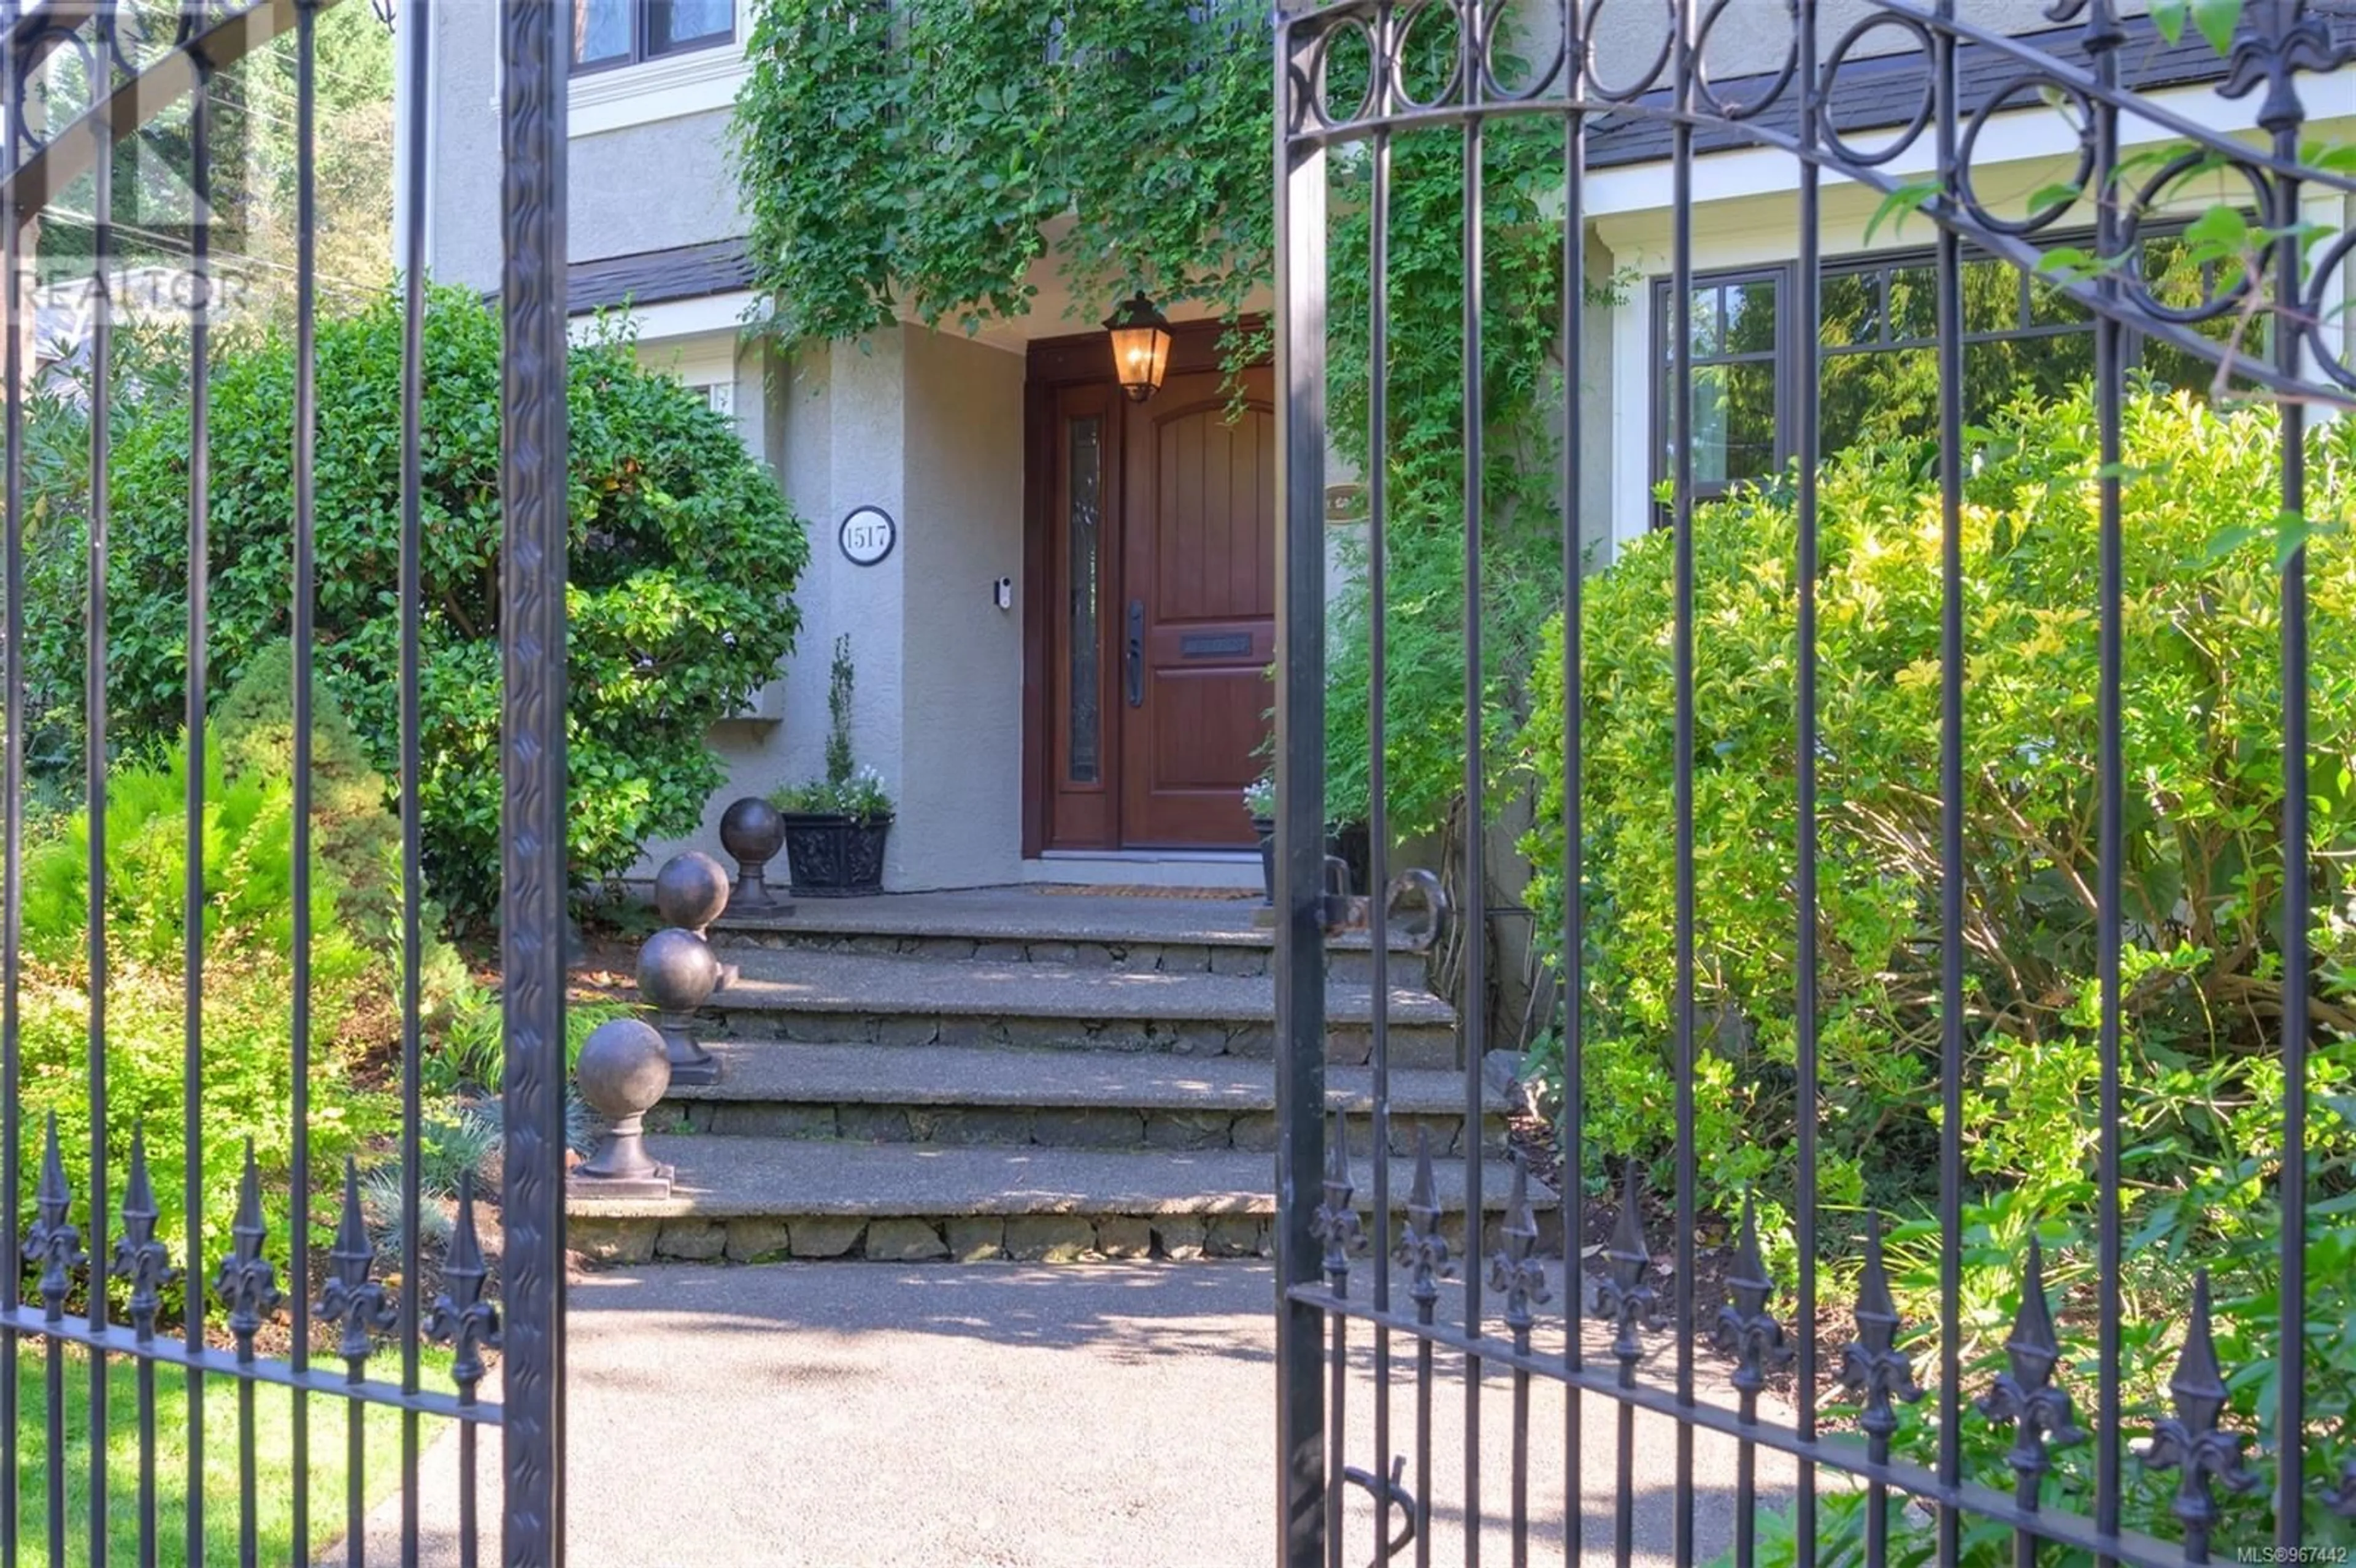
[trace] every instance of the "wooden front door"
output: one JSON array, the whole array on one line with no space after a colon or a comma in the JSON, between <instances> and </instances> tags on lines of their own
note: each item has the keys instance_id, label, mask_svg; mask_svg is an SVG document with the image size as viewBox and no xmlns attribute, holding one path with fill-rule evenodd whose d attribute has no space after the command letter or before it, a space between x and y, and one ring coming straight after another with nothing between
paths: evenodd
<instances>
[{"instance_id":1,"label":"wooden front door","mask_svg":"<svg viewBox=\"0 0 2356 1568\"><path fill-rule=\"evenodd\" d=\"M1247 375L1247 407L1234 412L1218 373L1171 377L1156 398L1129 409L1125 491L1122 630L1125 681L1121 758L1122 842L1130 847L1232 846L1253 841L1239 795L1265 764L1254 754L1267 732L1273 691L1264 674L1274 654L1275 451L1269 370Z\"/></svg>"},{"instance_id":2,"label":"wooden front door","mask_svg":"<svg viewBox=\"0 0 2356 1568\"><path fill-rule=\"evenodd\" d=\"M1050 849L1241 848L1254 843L1240 793L1260 772L1271 692L1264 672L1274 652L1275 483L1271 371L1248 370L1238 411L1219 371L1179 366L1147 403L1132 404L1101 374L1033 389L1035 504L1040 507L1033 615L1034 720L1045 731L1033 754L1039 846ZM1077 365L1109 367L1109 349L1100 339Z\"/></svg>"}]
</instances>

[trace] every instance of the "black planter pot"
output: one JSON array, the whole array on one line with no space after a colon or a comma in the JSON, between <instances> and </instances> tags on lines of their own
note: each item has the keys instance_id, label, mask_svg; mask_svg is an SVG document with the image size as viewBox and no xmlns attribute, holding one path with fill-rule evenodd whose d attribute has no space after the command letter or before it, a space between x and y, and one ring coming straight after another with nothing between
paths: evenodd
<instances>
[{"instance_id":1,"label":"black planter pot","mask_svg":"<svg viewBox=\"0 0 2356 1568\"><path fill-rule=\"evenodd\" d=\"M1258 837L1263 880L1264 902L1273 906L1276 824L1272 818L1254 816L1252 826Z\"/></svg>"},{"instance_id":2,"label":"black planter pot","mask_svg":"<svg viewBox=\"0 0 2356 1568\"><path fill-rule=\"evenodd\" d=\"M1326 852L1344 860L1349 870L1351 892L1368 893L1371 863L1370 833L1367 824L1361 822L1329 827Z\"/></svg>"},{"instance_id":3,"label":"black planter pot","mask_svg":"<svg viewBox=\"0 0 2356 1568\"><path fill-rule=\"evenodd\" d=\"M793 891L798 896L818 898L880 895L886 840L893 818L886 816L869 821L844 815L785 813L782 818Z\"/></svg>"}]
</instances>

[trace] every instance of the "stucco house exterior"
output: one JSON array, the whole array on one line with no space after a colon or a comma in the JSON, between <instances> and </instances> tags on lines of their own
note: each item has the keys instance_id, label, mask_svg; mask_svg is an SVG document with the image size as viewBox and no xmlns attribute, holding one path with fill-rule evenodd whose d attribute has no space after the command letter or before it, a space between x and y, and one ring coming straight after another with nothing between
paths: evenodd
<instances>
[{"instance_id":1,"label":"stucco house exterior","mask_svg":"<svg viewBox=\"0 0 2356 1568\"><path fill-rule=\"evenodd\" d=\"M847 632L857 665L856 749L898 797L885 882L895 891L1051 880L1249 884L1258 874L1237 788L1254 774L1273 641L1273 449L1265 371L1240 421L1224 420L1210 324L1180 325L1166 385L1149 403L1122 399L1100 322L1115 302L1068 299L1051 264L1039 268L1034 312L971 337L906 324L861 342L783 349L744 329L759 315L725 144L756 0L578 0L571 120L571 303L581 330L626 315L646 361L669 368L727 412L813 528L800 646L752 710L714 731L734 784L713 800L700 844L711 846L727 800L819 772L829 651ZM1596 559L1657 523L1653 490L1665 465L1665 341L1672 235L1667 131L1652 123L1602 120L1590 132L1587 249L1590 281L1614 280L1589 303L1580 488ZM1696 474L1707 485L1772 473L1794 451L1790 305L1798 241L1794 160L1702 137L1695 170ZM436 278L492 288L498 275L495 7L433 7L428 256ZM1836 386L1843 360L1925 351L1929 224L1875 222L1877 194L1828 176L1823 193L1826 448L1844 439ZM2076 131L1991 48L1965 49L1957 64L1968 99L1993 105L1970 150L1983 199L2020 202L2073 170ZM1915 112L1925 70L1904 29L1883 25L1851 40L1835 80L1833 126L1861 148ZM2093 353L2090 325L1987 259L1968 328L1989 353L2032 357L2050 378ZM2212 126L2252 128L2257 100L2220 94L2226 64L2195 33L2172 45L2138 16L2121 69L2148 101ZM1791 40L1783 5L1740 0L1714 25L1705 61L1721 96L1739 101L1745 74L1775 72ZM1640 76L1660 43L1660 7L1601 6L1595 69L1610 81ZM1966 19L1990 31L2042 32L2067 56L2076 29L2050 22L2038 0L1961 0ZM2345 141L2356 126L2356 75L2305 81L2309 136ZM893 519L890 552L864 565L838 547L842 520L872 507ZM2190 185L2154 202L2148 233L2164 241L2169 215L2217 198ZM2129 115L2120 131L2128 150L2165 144L2166 126ZM1906 180L1932 176L1927 138L1889 167ZM1825 54L1866 10L1826 6ZM2329 233L2351 219L2328 195L2309 216ZM2154 355L2145 367L2162 378L2195 373Z\"/></svg>"}]
</instances>

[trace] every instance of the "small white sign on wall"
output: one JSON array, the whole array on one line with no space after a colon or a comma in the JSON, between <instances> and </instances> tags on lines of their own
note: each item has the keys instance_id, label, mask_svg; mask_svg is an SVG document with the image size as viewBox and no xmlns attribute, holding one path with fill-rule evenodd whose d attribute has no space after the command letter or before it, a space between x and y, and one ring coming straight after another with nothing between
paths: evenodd
<instances>
[{"instance_id":1,"label":"small white sign on wall","mask_svg":"<svg viewBox=\"0 0 2356 1568\"><path fill-rule=\"evenodd\" d=\"M877 507L864 506L853 509L842 518L838 530L838 544L842 555L855 566L876 566L890 555L896 542L896 526L890 515Z\"/></svg>"}]
</instances>

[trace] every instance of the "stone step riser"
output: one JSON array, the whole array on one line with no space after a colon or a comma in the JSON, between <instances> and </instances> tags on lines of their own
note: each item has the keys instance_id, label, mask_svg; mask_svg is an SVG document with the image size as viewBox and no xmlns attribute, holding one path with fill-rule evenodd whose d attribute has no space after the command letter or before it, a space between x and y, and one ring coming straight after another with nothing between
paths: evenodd
<instances>
[{"instance_id":1,"label":"stone step riser","mask_svg":"<svg viewBox=\"0 0 2356 1568\"><path fill-rule=\"evenodd\" d=\"M1008 964L1033 963L1125 973L1204 974L1258 978L1270 973L1272 950L1261 945L1143 942L1010 941L949 936L866 934L758 930L715 925L708 933L713 947ZM1329 979L1353 984L1372 983L1373 955L1363 947L1337 947L1328 951ZM1424 961L1411 954L1398 954L1388 966L1388 980L1398 987L1422 984Z\"/></svg>"},{"instance_id":2,"label":"stone step riser","mask_svg":"<svg viewBox=\"0 0 2356 1568\"><path fill-rule=\"evenodd\" d=\"M860 1143L1187 1151L1219 1150L1273 1153L1278 1137L1273 1111L1151 1109L717 1101L666 1101L648 1116L648 1130L718 1136L848 1140ZM1462 1115L1393 1112L1389 1120L1389 1152L1402 1158L1414 1157L1419 1131L1427 1136L1433 1157L1464 1157ZM1350 1112L1345 1117L1350 1153L1363 1157L1372 1152L1374 1129L1370 1113ZM1503 1158L1509 1147L1506 1119L1494 1113L1483 1116L1481 1141L1488 1155Z\"/></svg>"},{"instance_id":3,"label":"stone step riser","mask_svg":"<svg viewBox=\"0 0 2356 1568\"><path fill-rule=\"evenodd\" d=\"M774 1216L675 1219L573 1217L569 1223L569 1246L592 1263L638 1264L655 1260L754 1263L860 1259L882 1263L1014 1261L1060 1263L1153 1259L1262 1258L1273 1255L1272 1217L1262 1214L1082 1214L875 1218L780 1214ZM1461 1211L1441 1216L1439 1228L1454 1256L1464 1257L1465 1215ZM1560 1255L1560 1230L1557 1212L1537 1215L1542 1253ZM1481 1258L1501 1246L1503 1215L1492 1212L1483 1225ZM1369 1237L1374 1233L1370 1211L1363 1214Z\"/></svg>"},{"instance_id":4,"label":"stone step riser","mask_svg":"<svg viewBox=\"0 0 2356 1568\"><path fill-rule=\"evenodd\" d=\"M1096 1050L1271 1060L1274 1054L1274 1026L1262 1020L1111 1018L1087 1020L1052 1017L911 1013L865 1015L834 1011L726 1006L706 1010L699 1028L715 1038L823 1043ZM1404 1070L1454 1070L1459 1064L1455 1030L1450 1024L1393 1022L1387 1030L1390 1065ZM1364 1066L1372 1060L1373 1030L1368 1023L1330 1023L1326 1061L1333 1065Z\"/></svg>"}]
</instances>

